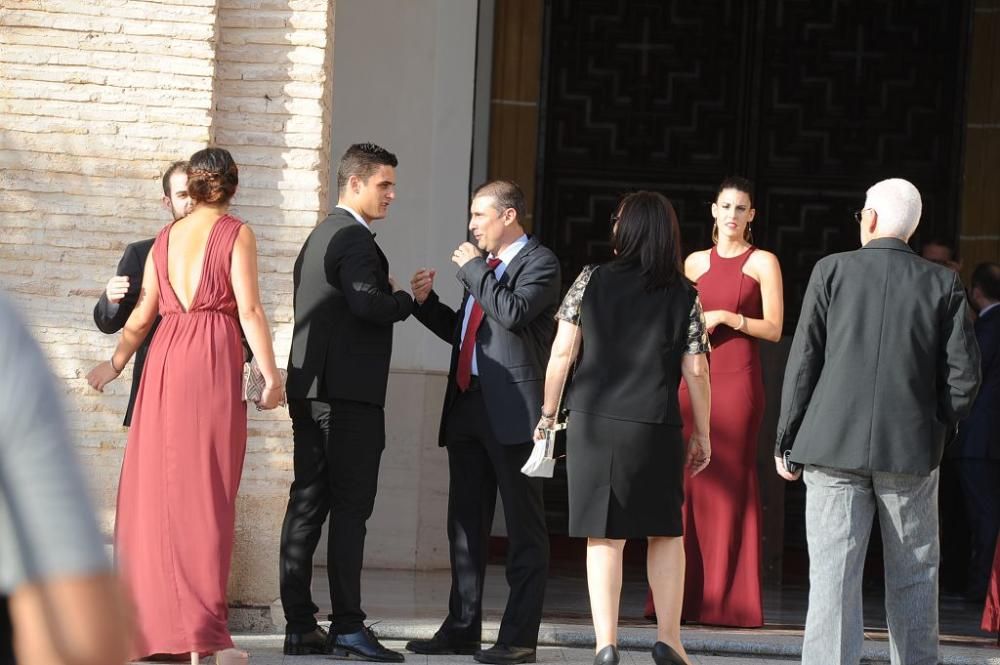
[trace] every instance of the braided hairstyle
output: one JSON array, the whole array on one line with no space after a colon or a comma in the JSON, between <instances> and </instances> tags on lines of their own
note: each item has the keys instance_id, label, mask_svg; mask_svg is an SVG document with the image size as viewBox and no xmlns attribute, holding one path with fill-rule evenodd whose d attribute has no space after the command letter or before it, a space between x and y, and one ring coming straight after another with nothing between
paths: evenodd
<instances>
[{"instance_id":1,"label":"braided hairstyle","mask_svg":"<svg viewBox=\"0 0 1000 665\"><path fill-rule=\"evenodd\" d=\"M238 181L238 168L230 153L223 148L206 148L195 153L190 157L187 170L189 195L195 204L227 204L236 192Z\"/></svg>"}]
</instances>

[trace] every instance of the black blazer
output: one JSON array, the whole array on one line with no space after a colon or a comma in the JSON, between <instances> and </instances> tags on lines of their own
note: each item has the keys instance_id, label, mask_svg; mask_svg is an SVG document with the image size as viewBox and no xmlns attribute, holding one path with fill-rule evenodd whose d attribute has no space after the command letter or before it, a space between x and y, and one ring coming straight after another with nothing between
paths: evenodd
<instances>
[{"instance_id":1,"label":"black blazer","mask_svg":"<svg viewBox=\"0 0 1000 665\"><path fill-rule=\"evenodd\" d=\"M1000 305L977 319L974 327L981 354L982 383L970 414L960 427L959 437L949 456L966 458L1000 460Z\"/></svg>"},{"instance_id":2,"label":"black blazer","mask_svg":"<svg viewBox=\"0 0 1000 665\"><path fill-rule=\"evenodd\" d=\"M458 392L455 378L466 301L471 294L483 308L484 318L477 333L476 356L479 379L493 433L501 444L516 444L528 442L540 417L544 377L555 329L555 313L559 303L560 269L557 257L532 237L512 260L498 281L483 258L472 259L459 269L457 276L467 291L457 312L441 302L433 290L423 304L416 306L415 315L429 330L452 345L449 379L442 412L439 445L445 445L444 422Z\"/></svg>"},{"instance_id":3,"label":"black blazer","mask_svg":"<svg viewBox=\"0 0 1000 665\"><path fill-rule=\"evenodd\" d=\"M146 260L155 239L151 238L128 245L117 267L116 276L129 276L129 288L122 300L116 305L109 302L105 292L100 296L93 313L95 324L104 333L113 334L122 329L136 305L142 282ZM132 383L128 404L123 423L126 427L130 425L132 415L147 351L160 320L157 316L149 333L136 352L134 361Z\"/></svg>"},{"instance_id":4,"label":"black blazer","mask_svg":"<svg viewBox=\"0 0 1000 665\"><path fill-rule=\"evenodd\" d=\"M288 367L287 394L289 398L354 400L384 406L392 344L392 323L408 318L413 309L412 297L404 291L391 292L388 277L388 263L370 231L344 209L336 208L308 236L294 265L294 328Z\"/></svg>"},{"instance_id":5,"label":"black blazer","mask_svg":"<svg viewBox=\"0 0 1000 665\"><path fill-rule=\"evenodd\" d=\"M816 264L808 285L785 372L775 454L791 448L793 461L834 468L926 475L939 465L945 443L972 405L980 381L979 352L969 315L964 290L956 272L918 257L901 239L876 238L859 250L827 256Z\"/></svg>"},{"instance_id":6,"label":"black blazer","mask_svg":"<svg viewBox=\"0 0 1000 665\"><path fill-rule=\"evenodd\" d=\"M587 283L580 307L580 323L584 343L568 391L566 405L569 410L586 412L617 420L671 425L679 428L683 426L678 401L682 359L686 351L692 310L697 297L695 287L681 276L672 287L647 291L639 266L619 265L611 261L594 269Z\"/></svg>"}]
</instances>

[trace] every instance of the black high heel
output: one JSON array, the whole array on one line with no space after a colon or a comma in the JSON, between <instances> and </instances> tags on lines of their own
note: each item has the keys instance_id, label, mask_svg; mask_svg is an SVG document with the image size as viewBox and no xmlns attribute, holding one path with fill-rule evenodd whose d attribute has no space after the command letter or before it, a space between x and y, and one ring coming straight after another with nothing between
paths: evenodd
<instances>
[{"instance_id":1,"label":"black high heel","mask_svg":"<svg viewBox=\"0 0 1000 665\"><path fill-rule=\"evenodd\" d=\"M607 645L596 654L594 660L594 665L618 665L620 660L620 655L616 645Z\"/></svg>"},{"instance_id":2,"label":"black high heel","mask_svg":"<svg viewBox=\"0 0 1000 665\"><path fill-rule=\"evenodd\" d=\"M652 652L652 657L656 665L687 665L686 661L670 646L662 642L657 641L654 645Z\"/></svg>"}]
</instances>

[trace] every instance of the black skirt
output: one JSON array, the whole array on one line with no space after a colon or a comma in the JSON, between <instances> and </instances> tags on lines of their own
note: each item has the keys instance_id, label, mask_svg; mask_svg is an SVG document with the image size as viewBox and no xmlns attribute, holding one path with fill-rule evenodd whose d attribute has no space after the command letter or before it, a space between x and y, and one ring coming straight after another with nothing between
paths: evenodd
<instances>
[{"instance_id":1,"label":"black skirt","mask_svg":"<svg viewBox=\"0 0 1000 665\"><path fill-rule=\"evenodd\" d=\"M569 414L567 434L567 465L569 508L569 535L576 537L623 539L656 536L682 536L683 479L685 452L680 427L612 419L585 412L574 411Z\"/></svg>"}]
</instances>

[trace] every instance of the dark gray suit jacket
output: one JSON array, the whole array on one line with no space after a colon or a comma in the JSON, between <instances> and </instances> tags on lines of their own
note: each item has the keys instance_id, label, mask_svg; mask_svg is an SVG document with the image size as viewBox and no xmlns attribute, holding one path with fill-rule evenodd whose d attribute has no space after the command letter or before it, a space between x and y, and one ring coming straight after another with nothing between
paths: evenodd
<instances>
[{"instance_id":1,"label":"dark gray suit jacket","mask_svg":"<svg viewBox=\"0 0 1000 665\"><path fill-rule=\"evenodd\" d=\"M970 409L980 382L979 353L960 277L953 271L920 258L901 239L881 238L872 240L861 249L826 257L817 263L810 278L786 368L775 451L776 455L791 447L793 461L832 468L927 475L939 465L945 444Z\"/></svg>"},{"instance_id":2,"label":"dark gray suit jacket","mask_svg":"<svg viewBox=\"0 0 1000 665\"><path fill-rule=\"evenodd\" d=\"M476 357L480 382L492 430L499 443L508 445L528 442L540 417L544 378L555 330L554 316L559 304L560 268L557 257L533 237L511 261L498 281L483 258L472 259L459 270L457 276L467 291L457 312L441 302L433 290L423 304L416 307L414 314L426 327L452 346L449 380L443 407L439 444L445 445L444 422L457 394L455 378L466 299L471 295L483 307L484 317L477 334Z\"/></svg>"},{"instance_id":3,"label":"dark gray suit jacket","mask_svg":"<svg viewBox=\"0 0 1000 665\"><path fill-rule=\"evenodd\" d=\"M402 291L392 291L388 278L388 264L372 233L344 209L336 208L308 236L294 265L294 330L289 360L286 391L290 399L346 399L384 406L392 346L392 324L407 318L413 310L412 296Z\"/></svg>"},{"instance_id":4,"label":"dark gray suit jacket","mask_svg":"<svg viewBox=\"0 0 1000 665\"><path fill-rule=\"evenodd\" d=\"M117 305L109 302L105 293L102 293L93 313L95 323L102 332L112 334L122 329L135 307L142 284L146 260L154 242L154 237L139 242L128 244L116 270L116 276L129 276L129 287L124 297ZM129 427L132 415L147 351L161 318L157 316L149 332L135 353L131 391L123 424Z\"/></svg>"},{"instance_id":5,"label":"dark gray suit jacket","mask_svg":"<svg viewBox=\"0 0 1000 665\"><path fill-rule=\"evenodd\" d=\"M962 423L957 441L948 451L949 457L1000 461L1000 305L978 318L975 324L975 331L981 354L982 385L968 418Z\"/></svg>"}]
</instances>

